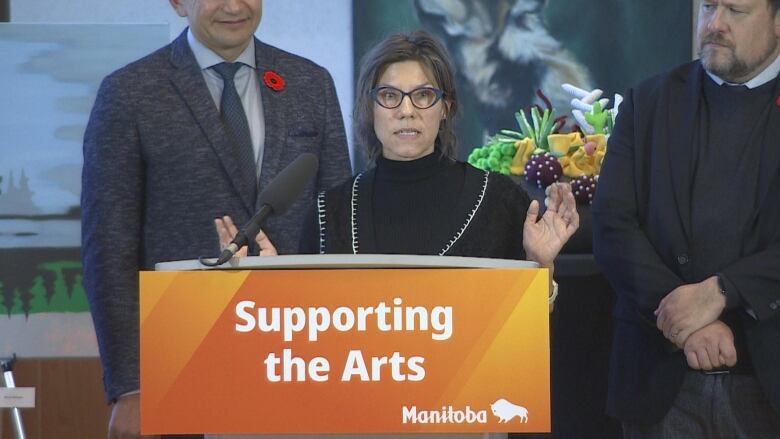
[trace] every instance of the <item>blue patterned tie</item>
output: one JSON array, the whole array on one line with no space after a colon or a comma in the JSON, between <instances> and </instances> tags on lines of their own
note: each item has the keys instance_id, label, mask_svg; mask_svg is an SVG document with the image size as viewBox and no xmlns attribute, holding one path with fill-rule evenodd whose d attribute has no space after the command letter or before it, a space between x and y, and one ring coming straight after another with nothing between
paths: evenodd
<instances>
[{"instance_id":1,"label":"blue patterned tie","mask_svg":"<svg viewBox=\"0 0 780 439\"><path fill-rule=\"evenodd\" d=\"M239 169L242 175L242 179L252 188L250 195L252 200L256 200L257 183L256 162L248 122L238 93L234 81L234 77L242 63L221 63L212 67L222 78L224 84L221 99L221 117L227 128L233 143L232 148L239 162Z\"/></svg>"}]
</instances>

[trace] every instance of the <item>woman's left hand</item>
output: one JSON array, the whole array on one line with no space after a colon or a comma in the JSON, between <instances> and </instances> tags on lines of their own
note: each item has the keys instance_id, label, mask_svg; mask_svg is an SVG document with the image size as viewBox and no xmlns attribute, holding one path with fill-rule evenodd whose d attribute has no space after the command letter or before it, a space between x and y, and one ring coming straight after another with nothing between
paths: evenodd
<instances>
[{"instance_id":1,"label":"woman's left hand","mask_svg":"<svg viewBox=\"0 0 780 439\"><path fill-rule=\"evenodd\" d=\"M235 225L231 217L227 215L214 220L215 228L219 238L220 246L220 250L224 250L232 241L238 233L238 229ZM259 230L255 240L259 247L260 251L259 256L274 256L278 254L275 247L263 230ZM247 256L248 250L247 246L244 246L235 253L235 257L243 257Z\"/></svg>"},{"instance_id":2,"label":"woman's left hand","mask_svg":"<svg viewBox=\"0 0 780 439\"><path fill-rule=\"evenodd\" d=\"M552 267L554 260L564 245L577 229L579 225L579 216L576 209L576 203L569 184L563 183L555 183L547 188L547 209L541 219L538 218L539 204L535 199L529 206L523 230L523 245L528 259L537 262L543 267Z\"/></svg>"}]
</instances>

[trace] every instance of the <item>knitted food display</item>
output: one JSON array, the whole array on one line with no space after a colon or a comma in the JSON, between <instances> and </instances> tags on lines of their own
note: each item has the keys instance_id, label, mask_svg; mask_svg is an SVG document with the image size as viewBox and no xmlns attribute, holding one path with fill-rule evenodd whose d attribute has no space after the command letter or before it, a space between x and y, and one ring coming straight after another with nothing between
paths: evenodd
<instances>
[{"instance_id":1,"label":"knitted food display","mask_svg":"<svg viewBox=\"0 0 780 439\"><path fill-rule=\"evenodd\" d=\"M548 107L543 110L537 106L516 112L517 130L503 129L489 138L483 146L474 149L468 158L468 162L478 168L508 175L522 176L530 183L540 188L544 188L557 181L567 181L571 183L575 197L579 203L590 204L596 192L598 177L607 149L607 140L613 129L618 106L622 101L622 96L615 94L613 109L607 108L610 100L601 97L602 91L597 89L589 91L564 83L563 89L572 95L572 115L577 122L568 133L561 132L566 125L566 116L556 117L556 113L546 96L538 90L537 95Z\"/></svg>"}]
</instances>

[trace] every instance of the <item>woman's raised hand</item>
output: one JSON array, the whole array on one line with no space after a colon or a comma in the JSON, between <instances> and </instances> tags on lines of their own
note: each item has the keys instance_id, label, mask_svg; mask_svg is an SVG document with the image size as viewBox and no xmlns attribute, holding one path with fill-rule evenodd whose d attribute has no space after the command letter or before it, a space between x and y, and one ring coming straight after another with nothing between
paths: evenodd
<instances>
[{"instance_id":1,"label":"woman's raised hand","mask_svg":"<svg viewBox=\"0 0 780 439\"><path fill-rule=\"evenodd\" d=\"M576 209L576 203L569 184L563 183L554 183L548 187L546 191L547 197L545 201L547 205L547 209L542 217L538 219L539 207L538 201L532 201L529 207L523 230L523 243L527 258L538 263L543 267L552 267L554 260L564 245L577 229L579 225L579 216Z\"/></svg>"}]
</instances>

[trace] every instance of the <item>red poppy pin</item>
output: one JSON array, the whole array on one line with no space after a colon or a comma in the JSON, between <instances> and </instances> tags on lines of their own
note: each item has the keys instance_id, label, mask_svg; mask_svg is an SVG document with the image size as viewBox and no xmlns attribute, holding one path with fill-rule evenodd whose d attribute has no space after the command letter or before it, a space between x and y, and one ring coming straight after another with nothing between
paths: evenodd
<instances>
[{"instance_id":1,"label":"red poppy pin","mask_svg":"<svg viewBox=\"0 0 780 439\"><path fill-rule=\"evenodd\" d=\"M779 108L780 106L780 96L778 96L776 102L776 104Z\"/></svg>"},{"instance_id":2,"label":"red poppy pin","mask_svg":"<svg viewBox=\"0 0 780 439\"><path fill-rule=\"evenodd\" d=\"M279 92L283 91L286 85L285 81L277 72L270 70L266 70L263 75L263 80L266 86L275 92Z\"/></svg>"}]
</instances>

